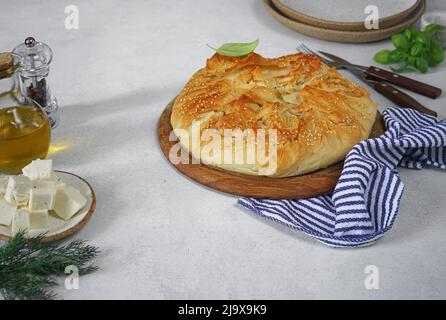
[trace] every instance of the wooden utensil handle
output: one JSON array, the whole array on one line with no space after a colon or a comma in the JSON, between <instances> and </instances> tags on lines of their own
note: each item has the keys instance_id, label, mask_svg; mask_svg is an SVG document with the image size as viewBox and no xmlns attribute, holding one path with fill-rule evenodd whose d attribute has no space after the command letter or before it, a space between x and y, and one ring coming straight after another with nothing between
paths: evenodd
<instances>
[{"instance_id":1,"label":"wooden utensil handle","mask_svg":"<svg viewBox=\"0 0 446 320\"><path fill-rule=\"evenodd\" d=\"M437 117L437 113L436 112L425 107L413 98L403 92L392 86L381 82L375 83L375 90L392 101L399 106L405 108L411 108L418 111L432 116Z\"/></svg>"},{"instance_id":2,"label":"wooden utensil handle","mask_svg":"<svg viewBox=\"0 0 446 320\"><path fill-rule=\"evenodd\" d=\"M395 73L372 66L368 68L367 73L370 76L378 80L382 80L399 86L428 97L434 99L438 98L441 95L442 91L441 89L422 82L417 81L413 79L399 75Z\"/></svg>"}]
</instances>

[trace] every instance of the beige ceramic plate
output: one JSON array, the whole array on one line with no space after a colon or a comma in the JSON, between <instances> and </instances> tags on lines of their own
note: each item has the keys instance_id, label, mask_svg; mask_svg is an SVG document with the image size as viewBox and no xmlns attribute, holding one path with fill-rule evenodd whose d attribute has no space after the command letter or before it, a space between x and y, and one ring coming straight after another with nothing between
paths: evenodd
<instances>
[{"instance_id":1,"label":"beige ceramic plate","mask_svg":"<svg viewBox=\"0 0 446 320\"><path fill-rule=\"evenodd\" d=\"M56 171L56 174L65 182L67 186L72 186L80 191L83 196L87 198L87 203L73 218L68 221L65 221L50 214L49 223L49 227L46 229L31 229L29 232L29 236L35 236L40 234L46 232L45 241L56 241L67 237L79 231L90 219L95 209L96 201L95 193L89 183L82 178L71 173L60 171ZM9 227L0 225L0 240L9 240L11 235Z\"/></svg>"},{"instance_id":2,"label":"beige ceramic plate","mask_svg":"<svg viewBox=\"0 0 446 320\"><path fill-rule=\"evenodd\" d=\"M353 1L349 0L339 0L335 1L329 0L272 0L272 2L281 13L296 21L313 26L343 31L366 31L364 20L369 15L364 12L366 7L370 5L374 5L379 9L378 13L380 17L379 22L380 29L386 29L401 23L417 10L421 4L422 0L400 0L396 1L382 0L357 0Z\"/></svg>"},{"instance_id":3,"label":"beige ceramic plate","mask_svg":"<svg viewBox=\"0 0 446 320\"><path fill-rule=\"evenodd\" d=\"M392 27L384 29L364 31L343 31L317 27L298 22L289 18L281 13L272 3L271 0L262 0L268 12L277 20L286 26L294 30L311 37L331 41L349 43L359 43L372 42L386 39L396 33L402 32L408 27L420 19L424 12L426 7L425 0L422 0L419 8L403 22Z\"/></svg>"}]
</instances>

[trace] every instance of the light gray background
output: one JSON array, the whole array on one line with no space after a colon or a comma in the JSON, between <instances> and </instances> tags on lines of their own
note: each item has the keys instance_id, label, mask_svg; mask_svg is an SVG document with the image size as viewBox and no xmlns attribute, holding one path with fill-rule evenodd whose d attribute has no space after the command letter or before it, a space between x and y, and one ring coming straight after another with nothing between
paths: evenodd
<instances>
[{"instance_id":1,"label":"light gray background","mask_svg":"<svg viewBox=\"0 0 446 320\"><path fill-rule=\"evenodd\" d=\"M261 219L237 207L236 198L208 190L180 175L166 162L157 145L156 126L160 112L212 53L205 44L218 45L225 42L261 40L258 52L271 57L293 53L299 40L316 49L323 49L349 58L354 62L369 65L375 52L391 46L389 41L360 45L331 43L308 38L284 27L269 16L258 0L128 1L1 1L0 20L1 37L0 50L8 51L30 34L54 48L51 85L61 104L61 126L53 133L54 144L68 144L70 148L53 156L57 169L72 171L84 177L94 186L98 202L96 211L90 222L76 237L88 239L103 250L96 263L102 268L95 274L81 278L79 290L67 291L61 285L57 290L59 297L65 299L123 298L194 299L401 298L446 298L446 282L444 265L446 261L445 229L446 221L445 173L433 170L399 170L406 187L399 216L393 229L374 246L355 250L337 250L328 248L309 237ZM80 10L80 30L64 29L64 7L70 4L78 5ZM371 291L364 288L366 265L376 265L380 271L380 290ZM415 78L445 88L445 65L425 75L409 74ZM434 101L415 95L420 101L446 117L445 96ZM379 95L373 94L383 108L391 104ZM438 7L442 0L430 2L430 7Z\"/></svg>"}]
</instances>

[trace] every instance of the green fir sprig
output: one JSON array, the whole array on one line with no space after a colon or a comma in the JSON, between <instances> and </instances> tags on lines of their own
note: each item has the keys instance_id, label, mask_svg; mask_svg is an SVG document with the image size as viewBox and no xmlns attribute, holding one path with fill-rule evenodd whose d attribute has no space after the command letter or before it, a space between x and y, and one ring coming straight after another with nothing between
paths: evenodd
<instances>
[{"instance_id":1,"label":"green fir sprig","mask_svg":"<svg viewBox=\"0 0 446 320\"><path fill-rule=\"evenodd\" d=\"M56 285L56 277L65 275L65 267L72 265L77 267L80 275L84 275L95 271L99 268L89 263L100 253L98 248L87 244L85 240L75 240L65 245L59 246L43 241L44 234L30 238L26 238L24 232L20 232L0 248L0 293L6 300L19 299L30 299L43 300L54 298L56 294L50 289Z\"/></svg>"}]
</instances>

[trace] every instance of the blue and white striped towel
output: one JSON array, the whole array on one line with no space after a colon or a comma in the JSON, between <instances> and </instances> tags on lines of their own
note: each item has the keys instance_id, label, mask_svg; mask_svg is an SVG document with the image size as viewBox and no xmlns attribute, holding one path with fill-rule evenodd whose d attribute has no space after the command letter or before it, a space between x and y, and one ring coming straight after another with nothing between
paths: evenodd
<instances>
[{"instance_id":1,"label":"blue and white striped towel","mask_svg":"<svg viewBox=\"0 0 446 320\"><path fill-rule=\"evenodd\" d=\"M328 246L337 247L356 247L372 244L390 230L397 216L404 187L395 169L398 165L405 167L421 169L426 166L430 166L446 169L446 120L440 120L410 109L392 108L384 111L383 116L387 129L386 133L379 138L366 140L356 145L347 155L342 174L334 191L331 195L322 196L309 199L291 200L259 200L251 198L243 198L238 201L242 206L261 216L278 222L316 238Z\"/></svg>"}]
</instances>

